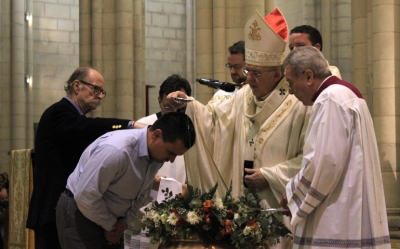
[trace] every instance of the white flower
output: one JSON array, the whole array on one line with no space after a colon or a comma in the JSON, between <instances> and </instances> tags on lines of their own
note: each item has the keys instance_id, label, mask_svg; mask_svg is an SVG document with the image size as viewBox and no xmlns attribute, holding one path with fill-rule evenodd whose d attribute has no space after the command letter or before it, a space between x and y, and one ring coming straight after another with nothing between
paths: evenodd
<instances>
[{"instance_id":1,"label":"white flower","mask_svg":"<svg viewBox=\"0 0 400 249\"><path fill-rule=\"evenodd\" d=\"M155 213L152 218L153 222L158 223L159 222L161 217L160 216L159 214Z\"/></svg>"},{"instance_id":2,"label":"white flower","mask_svg":"<svg viewBox=\"0 0 400 249\"><path fill-rule=\"evenodd\" d=\"M151 210L146 213L147 218L152 219L152 217L157 213L153 210Z\"/></svg>"},{"instance_id":3,"label":"white flower","mask_svg":"<svg viewBox=\"0 0 400 249\"><path fill-rule=\"evenodd\" d=\"M239 213L234 213L234 219L239 219L240 217Z\"/></svg>"},{"instance_id":4,"label":"white flower","mask_svg":"<svg viewBox=\"0 0 400 249\"><path fill-rule=\"evenodd\" d=\"M167 222L168 216L168 215L164 213L165 214L162 214L160 218L163 225L164 224Z\"/></svg>"},{"instance_id":5,"label":"white flower","mask_svg":"<svg viewBox=\"0 0 400 249\"><path fill-rule=\"evenodd\" d=\"M251 227L247 226L243 229L243 233L246 237L249 233L250 235L251 229Z\"/></svg>"},{"instance_id":6,"label":"white flower","mask_svg":"<svg viewBox=\"0 0 400 249\"><path fill-rule=\"evenodd\" d=\"M219 197L214 197L213 201L214 205L215 206L217 210L221 210L225 208L224 207L222 199Z\"/></svg>"},{"instance_id":7,"label":"white flower","mask_svg":"<svg viewBox=\"0 0 400 249\"><path fill-rule=\"evenodd\" d=\"M196 214L197 213L193 211L189 211L187 214L187 221L192 225L194 225L200 222L201 221L201 217L200 217Z\"/></svg>"},{"instance_id":8,"label":"white flower","mask_svg":"<svg viewBox=\"0 0 400 249\"><path fill-rule=\"evenodd\" d=\"M175 215L175 213L171 213L168 218L167 221L168 223L175 226L178 220L178 216Z\"/></svg>"}]
</instances>

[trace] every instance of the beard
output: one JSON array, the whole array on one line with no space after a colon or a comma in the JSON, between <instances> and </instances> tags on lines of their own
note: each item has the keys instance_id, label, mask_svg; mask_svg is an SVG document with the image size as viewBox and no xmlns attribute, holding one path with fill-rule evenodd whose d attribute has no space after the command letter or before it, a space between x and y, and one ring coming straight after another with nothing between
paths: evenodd
<instances>
[{"instance_id":1,"label":"beard","mask_svg":"<svg viewBox=\"0 0 400 249\"><path fill-rule=\"evenodd\" d=\"M231 77L234 83L238 84L242 83L246 81L246 77L240 77L240 75L236 75L238 74L234 75L231 75Z\"/></svg>"},{"instance_id":2,"label":"beard","mask_svg":"<svg viewBox=\"0 0 400 249\"><path fill-rule=\"evenodd\" d=\"M242 77L237 80L240 82L234 82L236 83L240 83L238 84L242 83L244 84L242 85L247 84L246 81L246 77Z\"/></svg>"}]
</instances>

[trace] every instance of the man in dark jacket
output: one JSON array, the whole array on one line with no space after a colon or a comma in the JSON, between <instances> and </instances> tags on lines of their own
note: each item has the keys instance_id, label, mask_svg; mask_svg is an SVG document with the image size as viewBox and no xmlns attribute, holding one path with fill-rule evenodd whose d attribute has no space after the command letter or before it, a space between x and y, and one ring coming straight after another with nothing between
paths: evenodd
<instances>
[{"instance_id":1,"label":"man in dark jacket","mask_svg":"<svg viewBox=\"0 0 400 249\"><path fill-rule=\"evenodd\" d=\"M88 118L84 115L100 106L101 101L106 95L104 88L104 79L100 73L90 67L80 67L74 71L65 85L66 96L51 106L43 113L38 126L35 143L34 188L29 208L27 223L27 228L35 230L36 242L40 249L55 249L60 248L57 234L55 212L56 205L61 193L65 190L67 179L76 166L83 151L97 138L107 132L120 129L132 128L132 121L112 118Z\"/></svg>"}]
</instances>

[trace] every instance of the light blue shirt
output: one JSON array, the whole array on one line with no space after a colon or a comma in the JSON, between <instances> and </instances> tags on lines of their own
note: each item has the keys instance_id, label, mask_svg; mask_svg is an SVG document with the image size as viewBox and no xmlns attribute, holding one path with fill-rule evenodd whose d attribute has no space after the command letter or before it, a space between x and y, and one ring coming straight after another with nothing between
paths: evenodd
<instances>
[{"instance_id":1,"label":"light blue shirt","mask_svg":"<svg viewBox=\"0 0 400 249\"><path fill-rule=\"evenodd\" d=\"M143 199L148 196L152 186L153 178L162 165L150 159L148 152L147 141L147 128L135 129L120 130L107 133L103 135L96 140L83 152L77 166L73 172L69 177L67 183L67 188L73 193L79 209L83 213L85 217L99 225L109 232L120 217L124 218L128 224L136 219L136 213L139 208L143 206Z\"/></svg>"}]
</instances>

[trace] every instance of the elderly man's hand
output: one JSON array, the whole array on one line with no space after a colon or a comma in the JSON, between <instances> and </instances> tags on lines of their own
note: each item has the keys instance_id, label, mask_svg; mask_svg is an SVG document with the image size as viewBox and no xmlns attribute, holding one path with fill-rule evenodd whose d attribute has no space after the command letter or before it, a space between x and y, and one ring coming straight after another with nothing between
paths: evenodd
<instances>
[{"instance_id":1,"label":"elderly man's hand","mask_svg":"<svg viewBox=\"0 0 400 249\"><path fill-rule=\"evenodd\" d=\"M170 105L175 109L179 109L186 108L187 102L179 103L173 99L176 98L181 98L185 99L189 97L183 92L179 91L174 91L176 92L171 92L171 93L167 95L167 99Z\"/></svg>"},{"instance_id":2,"label":"elderly man's hand","mask_svg":"<svg viewBox=\"0 0 400 249\"><path fill-rule=\"evenodd\" d=\"M244 180L248 187L251 188L259 190L265 189L265 188L269 187L269 183L268 182L263 175L260 170L261 169L253 169L245 168L245 173L248 174L244 176Z\"/></svg>"},{"instance_id":3,"label":"elderly man's hand","mask_svg":"<svg viewBox=\"0 0 400 249\"><path fill-rule=\"evenodd\" d=\"M113 227L111 231L104 231L104 235L109 245L115 244L119 244L121 238L124 234L125 229L126 230L128 226L125 220L121 219L119 219L115 225Z\"/></svg>"}]
</instances>

